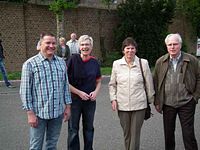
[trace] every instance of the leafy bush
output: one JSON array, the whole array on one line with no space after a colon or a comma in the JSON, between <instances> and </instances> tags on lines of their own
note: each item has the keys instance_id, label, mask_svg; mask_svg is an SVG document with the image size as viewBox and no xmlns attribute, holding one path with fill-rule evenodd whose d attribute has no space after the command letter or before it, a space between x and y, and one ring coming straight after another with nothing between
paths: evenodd
<instances>
[{"instance_id":1,"label":"leafy bush","mask_svg":"<svg viewBox=\"0 0 200 150\"><path fill-rule=\"evenodd\" d=\"M115 47L121 47L121 43L125 38L130 36L134 38L138 45L138 49L137 56L148 59L151 65L155 64L156 59L166 52L165 49L164 40L168 30L168 26L172 19L174 15L175 5L174 0L145 0L141 2L141 0L126 0L126 2L118 5L117 12L120 19L120 24L115 30Z\"/></svg>"},{"instance_id":2,"label":"leafy bush","mask_svg":"<svg viewBox=\"0 0 200 150\"><path fill-rule=\"evenodd\" d=\"M107 52L104 60L103 61L102 63L101 61L101 66L104 67L111 67L114 60L116 60L122 57L122 53L118 51L110 51L112 52Z\"/></svg>"}]
</instances>

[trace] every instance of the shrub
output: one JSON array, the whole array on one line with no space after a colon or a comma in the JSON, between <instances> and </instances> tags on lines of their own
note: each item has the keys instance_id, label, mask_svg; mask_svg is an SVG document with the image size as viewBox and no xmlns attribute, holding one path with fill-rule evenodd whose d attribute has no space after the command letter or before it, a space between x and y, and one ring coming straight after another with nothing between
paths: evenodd
<instances>
[{"instance_id":1,"label":"shrub","mask_svg":"<svg viewBox=\"0 0 200 150\"><path fill-rule=\"evenodd\" d=\"M136 41L138 45L138 49L137 56L148 59L150 63L150 65L154 65L157 58L161 56L162 54L166 53L165 45L164 44L164 40L168 30L168 26L172 19L174 15L175 5L174 0L142 0L144 1L138 0L126 0L126 2L118 5L117 12L120 19L119 25L115 30L115 47L120 48L122 42L125 38L129 36L133 37ZM119 48L118 51L122 51Z\"/></svg>"}]
</instances>

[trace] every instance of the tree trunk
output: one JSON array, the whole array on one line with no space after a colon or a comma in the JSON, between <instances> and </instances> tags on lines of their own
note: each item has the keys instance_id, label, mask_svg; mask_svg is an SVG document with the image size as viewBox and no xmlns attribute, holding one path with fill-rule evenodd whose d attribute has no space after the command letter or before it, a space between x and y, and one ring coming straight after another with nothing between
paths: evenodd
<instances>
[{"instance_id":1,"label":"tree trunk","mask_svg":"<svg viewBox=\"0 0 200 150\"><path fill-rule=\"evenodd\" d=\"M60 14L56 14L57 28L57 43L59 40L59 38L64 36L64 11L60 11L62 12Z\"/></svg>"}]
</instances>

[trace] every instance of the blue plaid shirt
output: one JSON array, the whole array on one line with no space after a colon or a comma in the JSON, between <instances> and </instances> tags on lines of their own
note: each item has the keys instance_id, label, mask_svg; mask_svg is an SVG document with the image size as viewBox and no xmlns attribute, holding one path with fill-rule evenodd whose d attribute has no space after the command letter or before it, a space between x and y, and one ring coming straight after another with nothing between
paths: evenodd
<instances>
[{"instance_id":1,"label":"blue plaid shirt","mask_svg":"<svg viewBox=\"0 0 200 150\"><path fill-rule=\"evenodd\" d=\"M35 56L29 59L23 64L20 89L20 94L23 105L23 109L27 110L32 110L36 115L37 116L43 119L49 119L56 118L64 112L65 106L67 104L71 104L71 95L69 89L68 79L67 72L67 68L65 63L63 59L54 55L53 59L51 61L42 56L41 53L40 53Z\"/></svg>"}]
</instances>

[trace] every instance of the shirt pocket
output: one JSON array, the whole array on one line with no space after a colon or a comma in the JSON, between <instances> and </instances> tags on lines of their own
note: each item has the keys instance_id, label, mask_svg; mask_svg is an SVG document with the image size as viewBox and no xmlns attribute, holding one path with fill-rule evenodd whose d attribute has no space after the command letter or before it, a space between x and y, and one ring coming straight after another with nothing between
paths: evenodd
<instances>
[{"instance_id":1,"label":"shirt pocket","mask_svg":"<svg viewBox=\"0 0 200 150\"><path fill-rule=\"evenodd\" d=\"M41 65L37 65L39 66L34 66L33 71L33 77L34 75L33 79L38 82L44 81L45 77L45 76L49 76L46 74L45 67Z\"/></svg>"},{"instance_id":2,"label":"shirt pocket","mask_svg":"<svg viewBox=\"0 0 200 150\"><path fill-rule=\"evenodd\" d=\"M58 68L57 69L57 74L58 80L62 80L63 81L67 79L65 79L66 75L66 71L63 70L65 69L60 67Z\"/></svg>"}]
</instances>

